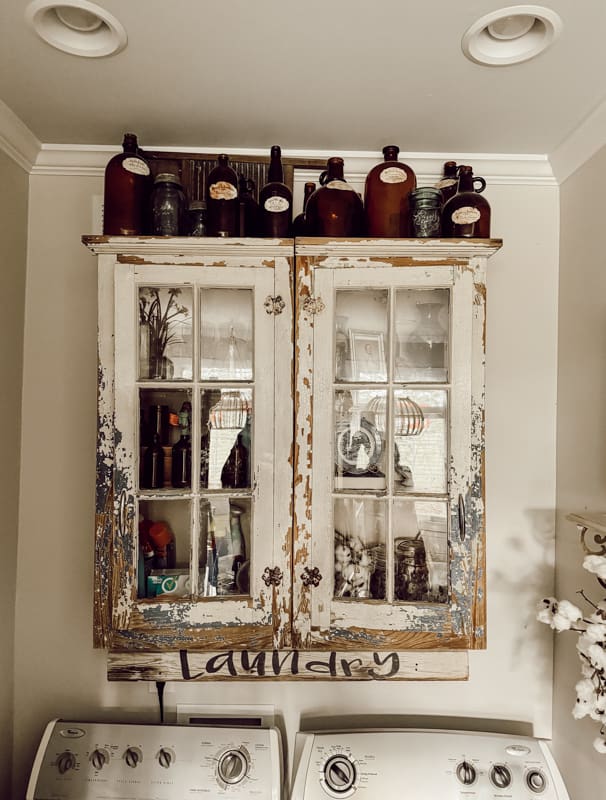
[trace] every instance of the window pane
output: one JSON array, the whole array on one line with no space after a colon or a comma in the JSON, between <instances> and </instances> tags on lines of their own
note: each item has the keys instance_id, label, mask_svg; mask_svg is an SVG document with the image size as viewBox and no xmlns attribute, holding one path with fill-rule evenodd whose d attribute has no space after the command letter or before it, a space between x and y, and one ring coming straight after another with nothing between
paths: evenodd
<instances>
[{"instance_id":1,"label":"window pane","mask_svg":"<svg viewBox=\"0 0 606 800\"><path fill-rule=\"evenodd\" d=\"M252 389L238 390L217 388L201 390L201 421L200 488L205 489L251 489L252 442L251 437L253 397Z\"/></svg>"},{"instance_id":2,"label":"window pane","mask_svg":"<svg viewBox=\"0 0 606 800\"><path fill-rule=\"evenodd\" d=\"M139 432L140 454L139 485L141 489L165 489L176 488L183 489L191 486L191 402L192 396L190 390L174 390L140 389L139 394L139 408L140 428Z\"/></svg>"},{"instance_id":3,"label":"window pane","mask_svg":"<svg viewBox=\"0 0 606 800\"><path fill-rule=\"evenodd\" d=\"M337 382L383 382L387 381L388 333L388 290L363 289L365 290L341 290L336 293L335 340L335 378Z\"/></svg>"},{"instance_id":4,"label":"window pane","mask_svg":"<svg viewBox=\"0 0 606 800\"><path fill-rule=\"evenodd\" d=\"M199 580L199 596L204 597L235 595L248 595L250 590L251 526L251 500L247 498L232 499L224 496L216 496L211 499L203 499L200 504Z\"/></svg>"},{"instance_id":5,"label":"window pane","mask_svg":"<svg viewBox=\"0 0 606 800\"><path fill-rule=\"evenodd\" d=\"M139 380L192 380L192 318L193 296L191 288L161 287L146 287L140 286L138 292L139 314Z\"/></svg>"},{"instance_id":6,"label":"window pane","mask_svg":"<svg viewBox=\"0 0 606 800\"><path fill-rule=\"evenodd\" d=\"M252 340L253 320L253 293L251 289L202 289L200 310L201 318L201 379L223 381L248 381L253 379L253 344Z\"/></svg>"},{"instance_id":7,"label":"window pane","mask_svg":"<svg viewBox=\"0 0 606 800\"><path fill-rule=\"evenodd\" d=\"M139 521L138 598L155 597L162 599L189 596L191 592L189 564L190 555L191 503L185 500L170 501L164 500L140 500L139 505Z\"/></svg>"},{"instance_id":8,"label":"window pane","mask_svg":"<svg viewBox=\"0 0 606 800\"><path fill-rule=\"evenodd\" d=\"M420 290L416 289L397 290L395 304L395 333L396 339L394 379L399 382L444 382L448 381L449 301L449 289Z\"/></svg>"},{"instance_id":9,"label":"window pane","mask_svg":"<svg viewBox=\"0 0 606 800\"><path fill-rule=\"evenodd\" d=\"M334 501L334 528L335 532L334 551L334 597L340 599L386 599L386 533L385 502L377 499L337 498Z\"/></svg>"},{"instance_id":10,"label":"window pane","mask_svg":"<svg viewBox=\"0 0 606 800\"><path fill-rule=\"evenodd\" d=\"M335 489L340 490L359 491L368 490L377 491L386 489L385 429L387 390L336 390L335 395Z\"/></svg>"},{"instance_id":11,"label":"window pane","mask_svg":"<svg viewBox=\"0 0 606 800\"><path fill-rule=\"evenodd\" d=\"M394 555L394 598L401 601L446 603L448 599L448 525L447 520L448 506L446 502L435 502L404 500L396 500L393 507Z\"/></svg>"},{"instance_id":12,"label":"window pane","mask_svg":"<svg viewBox=\"0 0 606 800\"><path fill-rule=\"evenodd\" d=\"M394 393L394 483L394 492L446 493L447 489L447 431L448 427L447 394L446 390L399 390Z\"/></svg>"}]
</instances>

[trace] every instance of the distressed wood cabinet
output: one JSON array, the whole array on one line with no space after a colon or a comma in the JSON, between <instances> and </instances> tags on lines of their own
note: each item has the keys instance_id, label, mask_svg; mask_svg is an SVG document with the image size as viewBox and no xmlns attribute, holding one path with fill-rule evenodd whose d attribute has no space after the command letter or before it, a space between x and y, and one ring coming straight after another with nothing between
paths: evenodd
<instances>
[{"instance_id":1,"label":"distressed wood cabinet","mask_svg":"<svg viewBox=\"0 0 606 800\"><path fill-rule=\"evenodd\" d=\"M466 678L466 650L485 646L484 594L483 409L485 266L500 241L382 240L369 241L169 239L89 236L82 240L99 258L99 377L94 642L108 649L110 679L299 678Z\"/></svg>"}]
</instances>

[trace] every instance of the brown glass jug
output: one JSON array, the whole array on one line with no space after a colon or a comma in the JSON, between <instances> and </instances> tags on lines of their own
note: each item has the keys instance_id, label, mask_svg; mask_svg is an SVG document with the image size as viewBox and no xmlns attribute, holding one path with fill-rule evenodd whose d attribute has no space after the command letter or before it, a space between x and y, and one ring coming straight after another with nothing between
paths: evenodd
<instances>
[{"instance_id":1,"label":"brown glass jug","mask_svg":"<svg viewBox=\"0 0 606 800\"><path fill-rule=\"evenodd\" d=\"M320 181L321 185L309 198L306 209L306 222L307 234L313 236L356 237L364 234L364 217L363 204L361 198L351 185L346 182L344 176L344 160L339 157L330 157L327 162L327 170L320 175Z\"/></svg>"},{"instance_id":2,"label":"brown glass jug","mask_svg":"<svg viewBox=\"0 0 606 800\"><path fill-rule=\"evenodd\" d=\"M270 163L268 173L268 181L262 188L259 195L260 223L260 236L279 238L290 236L292 217L292 193L289 187L284 183L283 168L281 158L281 149L277 144L271 147Z\"/></svg>"},{"instance_id":3,"label":"brown glass jug","mask_svg":"<svg viewBox=\"0 0 606 800\"><path fill-rule=\"evenodd\" d=\"M104 235L139 235L147 232L146 218L152 184L149 165L139 152L136 134L125 133L123 143L123 152L114 156L106 165L104 181L104 208L103 231Z\"/></svg>"},{"instance_id":4,"label":"brown glass jug","mask_svg":"<svg viewBox=\"0 0 606 800\"><path fill-rule=\"evenodd\" d=\"M459 171L458 192L446 202L442 210L442 236L460 238L490 238L490 227L491 211L489 203L480 193L484 191L487 182L482 178L473 176L472 166L461 165ZM480 188L475 191L473 183L478 183Z\"/></svg>"},{"instance_id":5,"label":"brown glass jug","mask_svg":"<svg viewBox=\"0 0 606 800\"><path fill-rule=\"evenodd\" d=\"M398 161L399 148L393 144L383 148L384 161L371 169L366 178L365 184L364 203L366 218L366 234L375 237L406 237L410 235L409 200L409 193L416 188L416 177L414 171L407 165Z\"/></svg>"},{"instance_id":6,"label":"brown glass jug","mask_svg":"<svg viewBox=\"0 0 606 800\"><path fill-rule=\"evenodd\" d=\"M457 191L458 183L458 167L455 161L448 161L444 163L442 176L436 185L436 188L440 190L442 194L442 204L446 203Z\"/></svg>"},{"instance_id":7,"label":"brown glass jug","mask_svg":"<svg viewBox=\"0 0 606 800\"><path fill-rule=\"evenodd\" d=\"M228 155L222 154L218 156L218 165L209 172L206 183L207 225L207 232L209 236L237 236L239 232L239 216L238 179L236 173L229 165Z\"/></svg>"}]
</instances>

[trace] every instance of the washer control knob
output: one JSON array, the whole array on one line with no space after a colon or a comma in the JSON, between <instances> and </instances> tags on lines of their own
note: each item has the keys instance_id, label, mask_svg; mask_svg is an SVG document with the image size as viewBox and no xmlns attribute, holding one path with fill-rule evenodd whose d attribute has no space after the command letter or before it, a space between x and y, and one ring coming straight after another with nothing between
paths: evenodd
<instances>
[{"instance_id":1,"label":"washer control knob","mask_svg":"<svg viewBox=\"0 0 606 800\"><path fill-rule=\"evenodd\" d=\"M128 747L125 751L123 757L127 765L132 768L136 768L142 759L142 754L141 750L137 747Z\"/></svg>"},{"instance_id":2,"label":"washer control knob","mask_svg":"<svg viewBox=\"0 0 606 800\"><path fill-rule=\"evenodd\" d=\"M490 779L494 786L499 789L504 789L510 786L512 781L512 776L508 767L502 764L494 764L490 771Z\"/></svg>"},{"instance_id":3,"label":"washer control knob","mask_svg":"<svg viewBox=\"0 0 606 800\"><path fill-rule=\"evenodd\" d=\"M64 774L76 767L76 760L75 755L69 751L65 751L59 755L56 761L56 765L58 770L60 774Z\"/></svg>"},{"instance_id":4,"label":"washer control knob","mask_svg":"<svg viewBox=\"0 0 606 800\"><path fill-rule=\"evenodd\" d=\"M324 778L326 786L329 790L338 794L343 794L349 792L353 787L356 781L357 773L355 764L345 755L339 754L329 758L324 767Z\"/></svg>"},{"instance_id":5,"label":"washer control knob","mask_svg":"<svg viewBox=\"0 0 606 800\"><path fill-rule=\"evenodd\" d=\"M107 751L103 749L98 748L93 750L90 756L90 760L95 770L100 770L107 764L109 760L109 756Z\"/></svg>"},{"instance_id":6,"label":"washer control knob","mask_svg":"<svg viewBox=\"0 0 606 800\"><path fill-rule=\"evenodd\" d=\"M541 793L546 789L547 781L544 774L539 769L532 769L527 773L526 780L527 785L530 790L535 793Z\"/></svg>"},{"instance_id":7,"label":"washer control knob","mask_svg":"<svg viewBox=\"0 0 606 800\"><path fill-rule=\"evenodd\" d=\"M241 749L232 749L227 751L220 757L217 768L219 778L225 783L231 785L238 784L247 776L249 767L247 756Z\"/></svg>"},{"instance_id":8,"label":"washer control knob","mask_svg":"<svg viewBox=\"0 0 606 800\"><path fill-rule=\"evenodd\" d=\"M469 762L464 760L459 763L456 769L456 776L462 785L469 786L475 783L477 776L476 768Z\"/></svg>"},{"instance_id":9,"label":"washer control knob","mask_svg":"<svg viewBox=\"0 0 606 800\"><path fill-rule=\"evenodd\" d=\"M166 748L161 748L157 755L157 759L160 766L167 769L169 768L174 760L174 753L170 750Z\"/></svg>"}]
</instances>

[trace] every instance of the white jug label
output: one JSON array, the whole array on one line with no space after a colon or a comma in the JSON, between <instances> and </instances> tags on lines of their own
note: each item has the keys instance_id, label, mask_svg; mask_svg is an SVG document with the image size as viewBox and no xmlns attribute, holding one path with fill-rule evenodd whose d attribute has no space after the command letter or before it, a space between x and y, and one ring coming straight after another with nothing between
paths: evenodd
<instances>
[{"instance_id":1,"label":"white jug label","mask_svg":"<svg viewBox=\"0 0 606 800\"><path fill-rule=\"evenodd\" d=\"M290 205L287 199L279 196L273 196L266 199L264 203L264 207L266 211L277 213L287 211Z\"/></svg>"},{"instance_id":2,"label":"white jug label","mask_svg":"<svg viewBox=\"0 0 606 800\"><path fill-rule=\"evenodd\" d=\"M457 180L454 178L443 178L436 184L436 188L441 189L450 187L457 183Z\"/></svg>"},{"instance_id":3,"label":"white jug label","mask_svg":"<svg viewBox=\"0 0 606 800\"><path fill-rule=\"evenodd\" d=\"M237 198L237 190L234 185L227 181L219 181L213 184L209 188L209 194L211 199L218 200L231 200Z\"/></svg>"},{"instance_id":4,"label":"white jug label","mask_svg":"<svg viewBox=\"0 0 606 800\"><path fill-rule=\"evenodd\" d=\"M150 169L147 163L141 159L134 157L128 157L122 161L122 167L126 170L132 173L147 176L150 174Z\"/></svg>"},{"instance_id":5,"label":"white jug label","mask_svg":"<svg viewBox=\"0 0 606 800\"><path fill-rule=\"evenodd\" d=\"M453 212L451 218L454 223L458 225L466 225L475 223L480 219L481 215L480 211L474 207L465 206L458 209Z\"/></svg>"},{"instance_id":6,"label":"white jug label","mask_svg":"<svg viewBox=\"0 0 606 800\"><path fill-rule=\"evenodd\" d=\"M382 182L392 184L405 182L407 179L407 174L404 169L397 167L389 167L383 170L382 170L379 177Z\"/></svg>"},{"instance_id":7,"label":"white jug label","mask_svg":"<svg viewBox=\"0 0 606 800\"><path fill-rule=\"evenodd\" d=\"M325 188L341 190L348 191L354 191L353 187L345 181L337 180L333 180L326 184Z\"/></svg>"}]
</instances>

